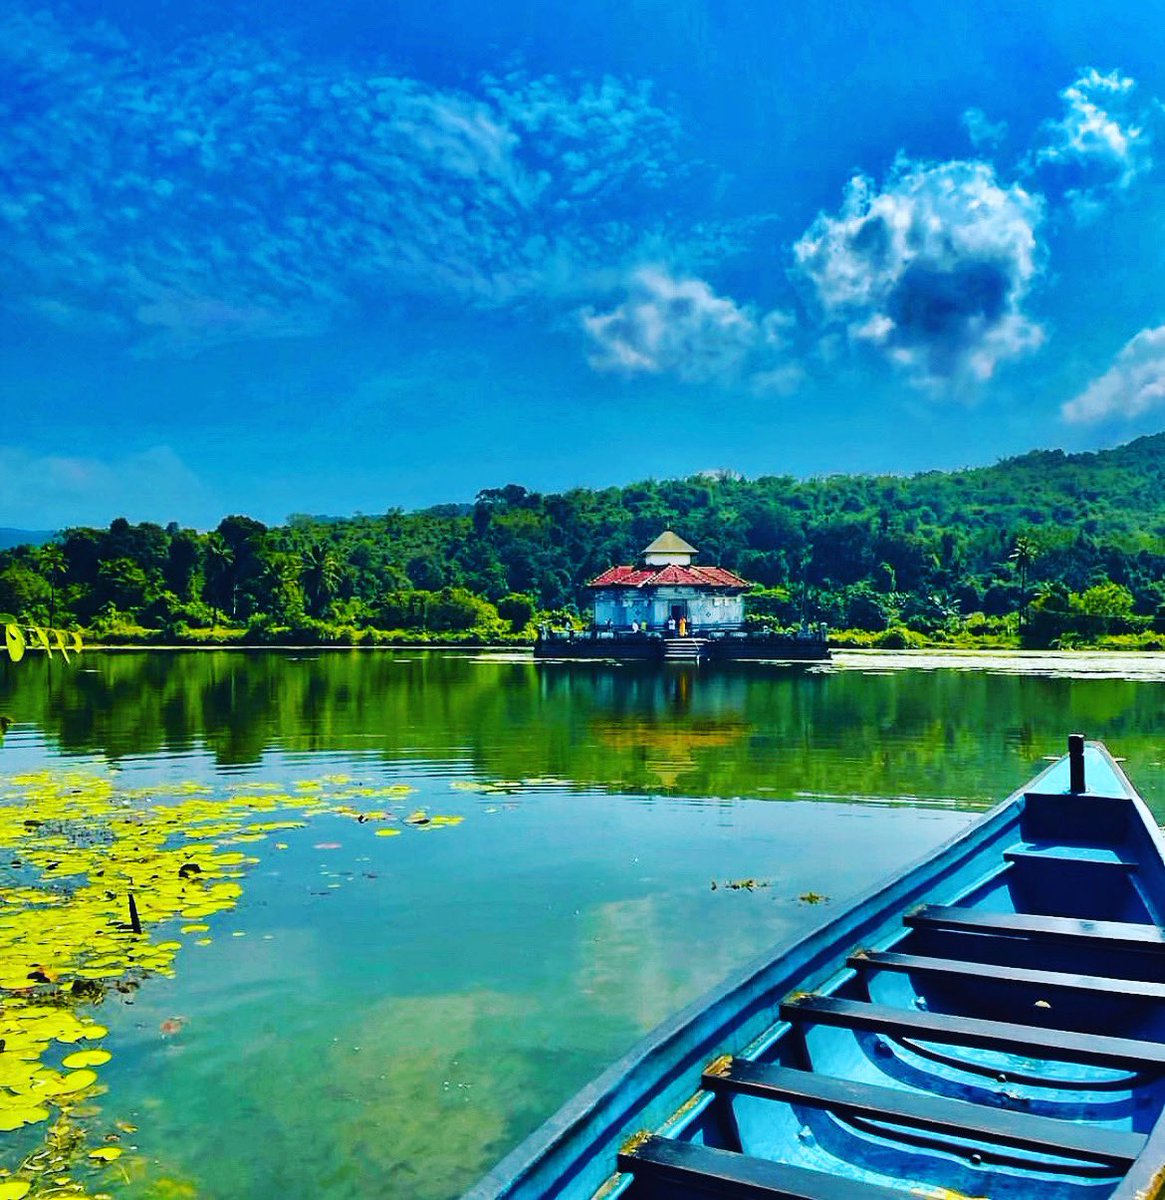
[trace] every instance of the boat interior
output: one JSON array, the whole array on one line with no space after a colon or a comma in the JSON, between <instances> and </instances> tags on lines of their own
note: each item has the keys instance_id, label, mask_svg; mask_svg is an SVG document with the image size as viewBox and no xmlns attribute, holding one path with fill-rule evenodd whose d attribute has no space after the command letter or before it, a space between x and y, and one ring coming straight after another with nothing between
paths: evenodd
<instances>
[{"instance_id":1,"label":"boat interior","mask_svg":"<svg viewBox=\"0 0 1165 1200\"><path fill-rule=\"evenodd\" d=\"M805 1200L888 1200L892 1197L1040 1200L1141 1195L1129 1181L1147 1169L1145 1147L1165 1107L1165 865L1158 828L1116 764L1102 749L1080 744L1017 798L999 836L963 871L903 912L870 944L839 947L832 969L812 991L780 996L776 1022L740 1054L707 1063L699 1093L664 1126L625 1144L609 1194L632 1198L793 1197Z\"/></svg>"}]
</instances>

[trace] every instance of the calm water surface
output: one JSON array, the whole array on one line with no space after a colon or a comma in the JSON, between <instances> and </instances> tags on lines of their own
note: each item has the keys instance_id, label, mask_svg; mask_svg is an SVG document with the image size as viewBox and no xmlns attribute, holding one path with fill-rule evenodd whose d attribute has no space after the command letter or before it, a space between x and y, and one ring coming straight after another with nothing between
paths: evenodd
<instances>
[{"instance_id":1,"label":"calm water surface","mask_svg":"<svg viewBox=\"0 0 1165 1200\"><path fill-rule=\"evenodd\" d=\"M1027 778L1073 729L1108 740L1156 811L1165 813L1163 672L1071 679L1069 666L1038 675L1004 661L991 670L923 669L870 657L827 671L752 666L729 672L538 665L516 658L407 653L91 653L67 671L35 660L7 670L0 685L0 712L15 719L0 752L5 775L52 765L103 774L130 788L197 780L223 793L251 781L293 784L342 774L368 786L411 784L408 806L465 818L455 826L385 839L350 819L326 815L256 846L237 909L213 917L210 945L183 944L174 978L149 978L137 992L100 1005L113 1059L101 1072L100 1120L136 1125L122 1172L109 1172L103 1187L118 1198L442 1198L454 1196L653 1025L772 944L821 920L834 906L935 846ZM28 1139L0 1134L10 1143L0 1165L15 1166ZM710 886L746 877L767 885L751 891ZM820 908L797 899L810 890L831 898Z\"/></svg>"}]
</instances>

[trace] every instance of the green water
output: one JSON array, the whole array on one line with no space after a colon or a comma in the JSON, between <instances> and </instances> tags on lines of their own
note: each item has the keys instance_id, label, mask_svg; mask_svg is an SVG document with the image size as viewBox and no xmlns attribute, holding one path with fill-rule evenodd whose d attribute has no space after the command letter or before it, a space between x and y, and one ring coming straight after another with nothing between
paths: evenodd
<instances>
[{"instance_id":1,"label":"green water","mask_svg":"<svg viewBox=\"0 0 1165 1200\"><path fill-rule=\"evenodd\" d=\"M770 945L817 922L839 903L938 844L1033 773L1072 729L1107 739L1156 811L1165 811L1161 754L1165 691L1157 676L1078 678L997 670L922 670L869 658L841 670L659 671L440 654L272 653L87 654L76 669L27 660L3 676L0 712L15 719L0 752L5 775L53 764L113 774L122 786L195 779L221 789L255 779L289 784L340 772L369 785L411 784L411 803L465 819L428 836L377 838L371 827L326 815L258 847L237 909L214 916L212 944L180 950L175 978L157 978L100 1006L113 1059L102 1071L101 1120L131 1122L132 1165L103 1184L116 1197L444 1198L455 1195L652 1026ZM710 885L749 877L768 885L751 891ZM831 898L823 907L798 900L810 890Z\"/></svg>"}]
</instances>

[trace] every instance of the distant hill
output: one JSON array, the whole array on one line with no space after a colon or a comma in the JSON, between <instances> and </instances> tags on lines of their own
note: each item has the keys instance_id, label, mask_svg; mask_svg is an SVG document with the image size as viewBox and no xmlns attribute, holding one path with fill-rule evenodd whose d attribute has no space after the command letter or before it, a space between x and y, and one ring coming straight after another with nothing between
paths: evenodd
<instances>
[{"instance_id":1,"label":"distant hill","mask_svg":"<svg viewBox=\"0 0 1165 1200\"><path fill-rule=\"evenodd\" d=\"M30 530L11 528L0 528L0 550L8 549L16 546L25 545L39 546L53 539L56 535L56 531Z\"/></svg>"},{"instance_id":2,"label":"distant hill","mask_svg":"<svg viewBox=\"0 0 1165 1200\"><path fill-rule=\"evenodd\" d=\"M115 520L107 530L65 530L62 545L67 566L57 600L82 625L102 613L129 614L149 628L205 627L224 617L260 636L266 628L296 627L308 618L350 628L399 628L414 618L433 629L435 594L457 588L499 604L519 594L541 610L587 605L587 582L612 565L632 562L667 527L698 548L702 564L723 566L769 590L772 615L785 622L805 611L838 627L880 629L894 619L924 631L945 628L965 614L1013 617L1037 596L1068 606L1070 596L1112 584L1118 589L1092 598L1165 625L1165 433L1100 452L1036 451L981 468L900 475L765 476L749 479L727 472L542 494L513 483L480 491L475 502L340 518L299 514L272 529L243 516L226 517L213 534ZM0 555L0 611L30 611L49 602L43 566L34 556L10 550ZM48 532L2 530L0 545L48 539Z\"/></svg>"}]
</instances>

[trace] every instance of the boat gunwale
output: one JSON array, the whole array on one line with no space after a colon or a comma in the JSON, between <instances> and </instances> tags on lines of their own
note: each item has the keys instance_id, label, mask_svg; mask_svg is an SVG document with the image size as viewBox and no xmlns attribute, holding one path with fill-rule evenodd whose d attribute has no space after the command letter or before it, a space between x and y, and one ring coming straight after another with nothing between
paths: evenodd
<instances>
[{"instance_id":1,"label":"boat gunwale","mask_svg":"<svg viewBox=\"0 0 1165 1200\"><path fill-rule=\"evenodd\" d=\"M509 1200L550 1195L592 1196L615 1175L614 1163L621 1144L634 1133L657 1129L684 1104L700 1094L702 1068L715 1056L745 1049L781 1021L778 1008L793 987L819 985L839 973L839 946L867 940L887 928L942 879L973 863L1017 823L1027 794L1040 792L1040 784L1063 766L1065 755L1052 762L974 822L904 868L866 890L824 923L773 946L666 1020L579 1091L466 1192L462 1200ZM1088 741L1087 748L1100 756L1124 792L1122 799L1130 800L1165 858L1165 845L1141 798L1105 745ZM562 1193L558 1189L582 1180L594 1183L589 1191Z\"/></svg>"}]
</instances>

